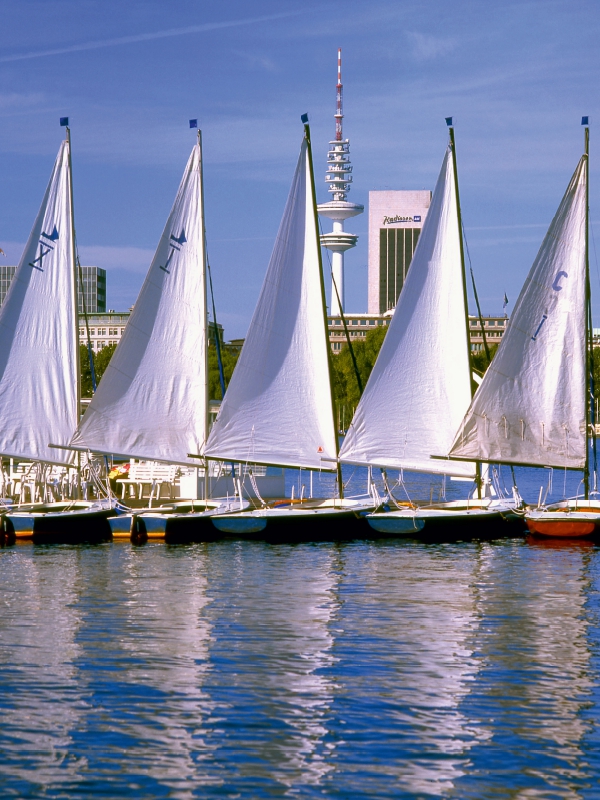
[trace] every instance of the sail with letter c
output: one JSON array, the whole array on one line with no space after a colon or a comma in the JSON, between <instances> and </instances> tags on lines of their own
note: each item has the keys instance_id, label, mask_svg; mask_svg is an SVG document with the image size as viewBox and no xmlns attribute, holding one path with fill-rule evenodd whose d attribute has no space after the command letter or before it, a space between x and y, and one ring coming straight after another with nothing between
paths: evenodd
<instances>
[{"instance_id":1,"label":"sail with letter c","mask_svg":"<svg viewBox=\"0 0 600 800\"><path fill-rule=\"evenodd\" d=\"M207 458L318 469L332 469L337 458L337 446L331 394L327 329L325 320L318 234L314 204L309 148L304 138L290 191L262 288L239 359L204 452Z\"/></svg>"},{"instance_id":2,"label":"sail with letter c","mask_svg":"<svg viewBox=\"0 0 600 800\"><path fill-rule=\"evenodd\" d=\"M176 198L146 278L122 337L85 414L71 441L73 447L98 452L173 463L197 465L197 461L188 458L188 452L199 452L206 439L207 402L205 245L202 200L202 170L201 147L198 141L189 157Z\"/></svg>"},{"instance_id":3,"label":"sail with letter c","mask_svg":"<svg viewBox=\"0 0 600 800\"><path fill-rule=\"evenodd\" d=\"M518 298L506 332L455 438L449 455L524 465L581 468L585 465L586 455L585 337L586 327L586 190L588 163L585 154L580 160Z\"/></svg>"},{"instance_id":4,"label":"sail with letter c","mask_svg":"<svg viewBox=\"0 0 600 800\"><path fill-rule=\"evenodd\" d=\"M448 462L432 459L431 455L446 454L471 398L469 352L458 213L452 152L448 146L424 225L388 331L340 451L340 461L347 463L473 477L476 469L472 463Z\"/></svg>"},{"instance_id":5,"label":"sail with letter c","mask_svg":"<svg viewBox=\"0 0 600 800\"><path fill-rule=\"evenodd\" d=\"M49 463L68 464L72 463L72 452L48 447L51 442L67 442L79 418L79 349L71 197L70 145L68 139L62 142L42 204L23 254L0 311L0 455Z\"/></svg>"}]
</instances>

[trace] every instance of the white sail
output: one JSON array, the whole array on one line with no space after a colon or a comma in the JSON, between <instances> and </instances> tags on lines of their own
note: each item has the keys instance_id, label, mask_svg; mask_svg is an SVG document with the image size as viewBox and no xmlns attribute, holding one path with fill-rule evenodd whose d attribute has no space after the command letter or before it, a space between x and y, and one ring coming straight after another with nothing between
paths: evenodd
<instances>
[{"instance_id":1,"label":"white sail","mask_svg":"<svg viewBox=\"0 0 600 800\"><path fill-rule=\"evenodd\" d=\"M452 153L448 146L424 226L392 320L381 350L340 451L340 460L347 463L450 474L469 477L474 476L474 465L469 463L450 463L432 459L432 455L446 454L471 398L469 357L463 273Z\"/></svg>"},{"instance_id":2,"label":"white sail","mask_svg":"<svg viewBox=\"0 0 600 800\"><path fill-rule=\"evenodd\" d=\"M190 156L175 201L148 273L122 338L80 424L71 441L73 447L137 458L198 465L188 458L188 453L198 453L204 444L207 412L206 322L205 254L202 197L201 149L197 143Z\"/></svg>"},{"instance_id":3,"label":"white sail","mask_svg":"<svg viewBox=\"0 0 600 800\"><path fill-rule=\"evenodd\" d=\"M65 140L61 145L42 204L25 249L0 312L0 453L5 456L55 463L70 463L71 452L49 448L49 443L66 443L78 421L79 350L71 200L71 186L69 142Z\"/></svg>"},{"instance_id":4,"label":"white sail","mask_svg":"<svg viewBox=\"0 0 600 800\"><path fill-rule=\"evenodd\" d=\"M584 466L586 453L585 410L585 361L586 201L587 159L584 155L577 167L523 287L501 344L473 400L450 451L455 456L531 465L580 468Z\"/></svg>"},{"instance_id":5,"label":"white sail","mask_svg":"<svg viewBox=\"0 0 600 800\"><path fill-rule=\"evenodd\" d=\"M330 470L337 456L336 433L333 416L328 361L328 343L324 311L323 292L308 147L304 139L286 206L264 282L243 348L204 453L209 458L226 459Z\"/></svg>"}]
</instances>

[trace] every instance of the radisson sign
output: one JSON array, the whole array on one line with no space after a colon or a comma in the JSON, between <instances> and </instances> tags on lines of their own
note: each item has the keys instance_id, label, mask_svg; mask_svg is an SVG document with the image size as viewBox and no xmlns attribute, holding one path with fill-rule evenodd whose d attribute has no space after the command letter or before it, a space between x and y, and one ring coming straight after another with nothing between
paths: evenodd
<instances>
[{"instance_id":1,"label":"radisson sign","mask_svg":"<svg viewBox=\"0 0 600 800\"><path fill-rule=\"evenodd\" d=\"M407 216L403 216L397 215L392 217L384 216L383 219L383 225L393 224L397 223L414 222L421 223L421 215Z\"/></svg>"}]
</instances>

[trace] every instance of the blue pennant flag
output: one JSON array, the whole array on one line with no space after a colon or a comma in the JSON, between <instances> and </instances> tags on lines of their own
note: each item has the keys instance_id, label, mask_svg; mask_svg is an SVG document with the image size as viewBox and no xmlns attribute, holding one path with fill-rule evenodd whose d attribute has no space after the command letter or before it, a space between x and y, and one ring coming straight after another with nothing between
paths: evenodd
<instances>
[{"instance_id":1,"label":"blue pennant flag","mask_svg":"<svg viewBox=\"0 0 600 800\"><path fill-rule=\"evenodd\" d=\"M453 118L451 117L446 117L445 120L448 127L451 127L453 124Z\"/></svg>"},{"instance_id":2,"label":"blue pennant flag","mask_svg":"<svg viewBox=\"0 0 600 800\"><path fill-rule=\"evenodd\" d=\"M509 301L507 296L505 292L504 297L503 306L503 310L506 309L507 306Z\"/></svg>"},{"instance_id":3,"label":"blue pennant flag","mask_svg":"<svg viewBox=\"0 0 600 800\"><path fill-rule=\"evenodd\" d=\"M67 117L61 117L60 120L60 126L65 127L69 125L69 118Z\"/></svg>"},{"instance_id":4,"label":"blue pennant flag","mask_svg":"<svg viewBox=\"0 0 600 800\"><path fill-rule=\"evenodd\" d=\"M307 124L308 122L308 114L306 113L301 115L301 120L303 124Z\"/></svg>"},{"instance_id":5,"label":"blue pennant flag","mask_svg":"<svg viewBox=\"0 0 600 800\"><path fill-rule=\"evenodd\" d=\"M189 127L193 129L198 127L198 120L196 119L190 119L189 122Z\"/></svg>"},{"instance_id":6,"label":"blue pennant flag","mask_svg":"<svg viewBox=\"0 0 600 800\"><path fill-rule=\"evenodd\" d=\"M587 126L589 125L589 117L587 116L583 116L582 119L582 125Z\"/></svg>"}]
</instances>

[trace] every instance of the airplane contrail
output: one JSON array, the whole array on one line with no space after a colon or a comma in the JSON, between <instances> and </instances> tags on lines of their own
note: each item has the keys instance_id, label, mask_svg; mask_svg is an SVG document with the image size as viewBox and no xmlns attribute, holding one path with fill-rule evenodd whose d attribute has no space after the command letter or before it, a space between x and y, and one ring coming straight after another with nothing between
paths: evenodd
<instances>
[{"instance_id":1,"label":"airplane contrail","mask_svg":"<svg viewBox=\"0 0 600 800\"><path fill-rule=\"evenodd\" d=\"M306 10L300 10L237 20L209 23L165 30L151 33L139 34L72 45L54 49L40 50L19 54L0 56L0 63L19 61L69 53L122 45L209 31L219 29L246 25L269 21L306 13Z\"/></svg>"}]
</instances>

